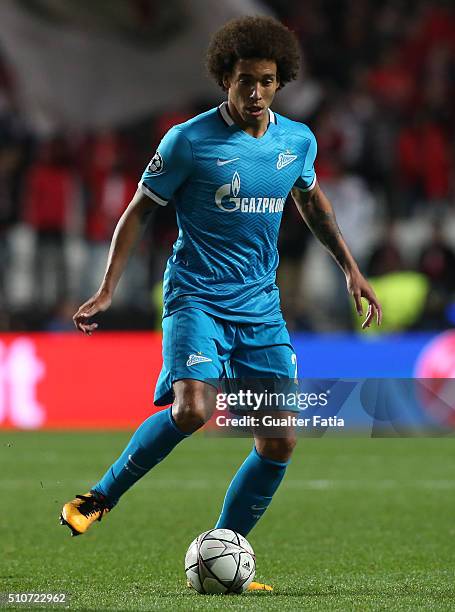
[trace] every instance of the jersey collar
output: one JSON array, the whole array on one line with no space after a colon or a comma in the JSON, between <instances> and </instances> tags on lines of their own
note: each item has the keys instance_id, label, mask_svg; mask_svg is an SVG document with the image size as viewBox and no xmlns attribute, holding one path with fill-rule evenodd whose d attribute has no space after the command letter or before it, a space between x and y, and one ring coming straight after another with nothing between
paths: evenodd
<instances>
[{"instance_id":1,"label":"jersey collar","mask_svg":"<svg viewBox=\"0 0 455 612\"><path fill-rule=\"evenodd\" d=\"M229 127L233 126L235 123L229 112L228 104L225 100L223 103L219 105L218 110L220 116L224 123ZM276 115L269 107L268 111L269 115L269 124L272 123L276 124L277 122Z\"/></svg>"}]
</instances>

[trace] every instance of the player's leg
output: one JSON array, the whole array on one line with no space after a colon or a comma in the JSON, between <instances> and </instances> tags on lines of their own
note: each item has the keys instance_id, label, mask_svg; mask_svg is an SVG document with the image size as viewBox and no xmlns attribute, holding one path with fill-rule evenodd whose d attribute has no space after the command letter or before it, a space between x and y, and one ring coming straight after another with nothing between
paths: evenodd
<instances>
[{"instance_id":1,"label":"player's leg","mask_svg":"<svg viewBox=\"0 0 455 612\"><path fill-rule=\"evenodd\" d=\"M175 398L172 407L154 414L144 421L134 434L122 454L92 489L106 498L112 507L130 487L167 456L176 446L180 442L203 425L210 417L214 409L216 400L216 388L198 380L186 379L175 382L173 386Z\"/></svg>"},{"instance_id":2,"label":"player's leg","mask_svg":"<svg viewBox=\"0 0 455 612\"><path fill-rule=\"evenodd\" d=\"M293 429L283 428L271 433L272 438L265 435L262 427L255 435L255 446L238 470L229 486L216 527L233 529L246 536L262 516L269 505L284 476L296 442ZM277 381L280 389L288 389L290 381L296 378L296 363L295 356L284 321L275 323L241 327L239 335L239 345L233 353L231 363L233 375L238 378L257 379L267 382ZM285 411L278 413L283 417L293 414Z\"/></svg>"},{"instance_id":3,"label":"player's leg","mask_svg":"<svg viewBox=\"0 0 455 612\"><path fill-rule=\"evenodd\" d=\"M275 493L282 482L294 448L296 443L296 436L290 432L287 437L279 438L267 438L260 436L255 436L255 443L252 450L238 470L230 484L225 497L221 513L215 527L232 529L246 536L253 528L269 506Z\"/></svg>"},{"instance_id":4,"label":"player's leg","mask_svg":"<svg viewBox=\"0 0 455 612\"><path fill-rule=\"evenodd\" d=\"M216 526L234 530L246 536L256 524L269 506L276 491L282 482L296 442L295 436L291 433L285 438L266 438L259 436L255 436L255 444L252 450L235 475L227 491L220 516ZM254 580L248 587L248 591L272 591L274 587Z\"/></svg>"},{"instance_id":5,"label":"player's leg","mask_svg":"<svg viewBox=\"0 0 455 612\"><path fill-rule=\"evenodd\" d=\"M67 525L72 531L72 536L84 533L94 521L101 520L105 513L110 511L124 493L161 461L183 440L200 427L209 419L215 407L216 399L216 389L211 385L195 380L180 380L174 384L175 400L171 408L155 413L143 422L133 435L123 452L102 477L87 494L78 496L63 507L60 523Z\"/></svg>"},{"instance_id":6,"label":"player's leg","mask_svg":"<svg viewBox=\"0 0 455 612\"><path fill-rule=\"evenodd\" d=\"M214 409L216 401L216 388L199 380L185 379L174 382L173 386L175 399L172 407L154 414L144 421L133 435L122 454L93 488L93 490L107 499L112 507L127 490L169 454L175 446L203 425L210 417Z\"/></svg>"},{"instance_id":7,"label":"player's leg","mask_svg":"<svg viewBox=\"0 0 455 612\"><path fill-rule=\"evenodd\" d=\"M216 388L201 381L205 379L218 379L222 369L217 349L221 344L214 339L218 332L217 323L204 313L195 309L188 309L167 317L163 324L163 367L157 386L155 401L158 405L170 403L174 398L173 407L154 414L144 421L132 437L120 456L86 495L78 497L64 505L61 521L72 529L73 535L84 533L95 520L100 520L104 514L110 510L127 490L170 453L176 445L205 423L213 411L216 401ZM196 354L195 347L199 349Z\"/></svg>"}]
</instances>

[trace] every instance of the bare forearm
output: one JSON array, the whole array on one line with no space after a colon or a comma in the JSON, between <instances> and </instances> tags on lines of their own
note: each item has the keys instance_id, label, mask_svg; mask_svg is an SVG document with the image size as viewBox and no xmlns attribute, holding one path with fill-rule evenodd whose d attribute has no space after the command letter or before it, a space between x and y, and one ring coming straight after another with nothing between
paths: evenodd
<instances>
[{"instance_id":1,"label":"bare forearm","mask_svg":"<svg viewBox=\"0 0 455 612\"><path fill-rule=\"evenodd\" d=\"M105 273L100 289L112 296L124 270L130 254L132 250L139 238L143 224L145 213L156 207L151 200L138 192L120 218L115 229L111 242Z\"/></svg>"},{"instance_id":2,"label":"bare forearm","mask_svg":"<svg viewBox=\"0 0 455 612\"><path fill-rule=\"evenodd\" d=\"M353 297L358 314L363 315L362 298L366 299L369 304L366 317L361 328L369 327L376 315L377 324L381 325L382 315L381 306L372 288L360 272L357 265L344 240L339 229L332 206L317 183L313 190L309 192L303 192L297 189L292 189L292 196L301 215L312 232L327 249L343 270L346 276L347 286L348 291Z\"/></svg>"},{"instance_id":3,"label":"bare forearm","mask_svg":"<svg viewBox=\"0 0 455 612\"><path fill-rule=\"evenodd\" d=\"M318 240L323 244L346 274L347 273L358 267L344 239L338 226L333 208L330 202L317 184L316 187L308 194L297 189L292 189L292 196L302 217L309 228Z\"/></svg>"}]
</instances>

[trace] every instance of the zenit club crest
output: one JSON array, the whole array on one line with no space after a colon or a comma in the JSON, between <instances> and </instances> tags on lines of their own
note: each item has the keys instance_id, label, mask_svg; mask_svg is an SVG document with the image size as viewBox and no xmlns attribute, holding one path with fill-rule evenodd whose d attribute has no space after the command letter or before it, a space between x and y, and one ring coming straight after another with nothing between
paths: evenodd
<instances>
[{"instance_id":1,"label":"zenit club crest","mask_svg":"<svg viewBox=\"0 0 455 612\"><path fill-rule=\"evenodd\" d=\"M293 155L288 149L285 153L281 153L279 154L276 166L278 170L279 170L285 167L290 164L297 159L297 155Z\"/></svg>"},{"instance_id":2,"label":"zenit club crest","mask_svg":"<svg viewBox=\"0 0 455 612\"><path fill-rule=\"evenodd\" d=\"M201 363L212 362L212 359L209 358L204 356L200 353L196 354L190 354L186 363L187 366L192 366Z\"/></svg>"}]
</instances>

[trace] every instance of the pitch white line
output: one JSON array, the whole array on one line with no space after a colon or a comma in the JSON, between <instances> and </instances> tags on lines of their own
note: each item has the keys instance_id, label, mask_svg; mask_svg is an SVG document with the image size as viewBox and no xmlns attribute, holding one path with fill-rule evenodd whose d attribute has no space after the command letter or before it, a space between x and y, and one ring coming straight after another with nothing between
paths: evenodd
<instances>
[{"instance_id":1,"label":"pitch white line","mask_svg":"<svg viewBox=\"0 0 455 612\"><path fill-rule=\"evenodd\" d=\"M384 479L378 480L336 480L330 479L304 480L290 479L285 481L284 487L293 489L310 490L379 490L404 488L434 490L455 490L455 480L427 480L405 481ZM73 488L86 491L93 482L97 481L96 477L83 480L66 479L58 481L47 481L38 478L0 479L0 489L17 489L28 487L40 489L54 490ZM140 487L150 489L173 489L188 490L197 489L201 490L218 489L225 489L229 480L214 481L203 479L158 479L151 477L146 481L141 481Z\"/></svg>"}]
</instances>

